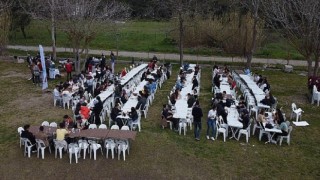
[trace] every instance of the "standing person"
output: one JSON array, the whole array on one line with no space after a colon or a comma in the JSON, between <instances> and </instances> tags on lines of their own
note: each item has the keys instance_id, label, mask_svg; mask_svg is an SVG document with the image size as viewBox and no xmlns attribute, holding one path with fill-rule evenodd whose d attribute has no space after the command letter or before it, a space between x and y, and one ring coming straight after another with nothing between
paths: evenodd
<instances>
[{"instance_id":1,"label":"standing person","mask_svg":"<svg viewBox=\"0 0 320 180\"><path fill-rule=\"evenodd\" d=\"M192 85L192 90L193 90L197 87L198 87L199 84L197 79L196 76L194 76L192 81L193 87Z\"/></svg>"},{"instance_id":2,"label":"standing person","mask_svg":"<svg viewBox=\"0 0 320 180\"><path fill-rule=\"evenodd\" d=\"M198 141L200 141L200 137L201 125L201 119L203 116L202 110L200 106L199 101L197 100L195 105L192 110L192 114L194 118L194 131L195 139Z\"/></svg>"},{"instance_id":3,"label":"standing person","mask_svg":"<svg viewBox=\"0 0 320 180\"><path fill-rule=\"evenodd\" d=\"M92 110L94 114L95 118L95 124L99 125L101 124L100 115L101 112L103 108L103 104L100 98L100 96L97 96L95 102L94 101L94 106Z\"/></svg>"},{"instance_id":4,"label":"standing person","mask_svg":"<svg viewBox=\"0 0 320 180\"><path fill-rule=\"evenodd\" d=\"M40 70L38 66L37 65L33 65L33 74L34 84L36 85L40 85Z\"/></svg>"},{"instance_id":5,"label":"standing person","mask_svg":"<svg viewBox=\"0 0 320 180\"><path fill-rule=\"evenodd\" d=\"M68 80L72 78L71 71L72 73L72 62L71 64L70 59L68 59L66 65L65 63L65 67L67 74L67 81L70 81Z\"/></svg>"},{"instance_id":6,"label":"standing person","mask_svg":"<svg viewBox=\"0 0 320 180\"><path fill-rule=\"evenodd\" d=\"M210 129L212 130L211 139L212 140L214 141L215 140L214 137L216 133L216 106L214 103L211 109L211 111L210 109L208 113L207 126L207 134L206 138L209 140L210 139L209 134Z\"/></svg>"},{"instance_id":7,"label":"standing person","mask_svg":"<svg viewBox=\"0 0 320 180\"><path fill-rule=\"evenodd\" d=\"M104 54L102 52L102 56L100 66L102 71L103 71L106 65L106 58Z\"/></svg>"},{"instance_id":8,"label":"standing person","mask_svg":"<svg viewBox=\"0 0 320 180\"><path fill-rule=\"evenodd\" d=\"M112 73L114 73L114 66L116 58L115 57L114 52L113 54L112 50L110 55L111 65Z\"/></svg>"}]
</instances>

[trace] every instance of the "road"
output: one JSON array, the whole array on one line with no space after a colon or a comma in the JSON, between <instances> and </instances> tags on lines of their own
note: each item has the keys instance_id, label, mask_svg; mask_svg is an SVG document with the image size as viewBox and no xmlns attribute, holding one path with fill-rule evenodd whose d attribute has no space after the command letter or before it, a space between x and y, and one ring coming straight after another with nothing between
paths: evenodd
<instances>
[{"instance_id":1,"label":"road","mask_svg":"<svg viewBox=\"0 0 320 180\"><path fill-rule=\"evenodd\" d=\"M171 53L145 52L138 52L122 51L118 51L118 56L126 57L143 58L143 59L148 58L152 58L154 54L155 55L160 59L167 59L179 61L179 54ZM209 61L224 62L243 62L247 61L243 58L239 57L234 57L208 56L201 56L184 54L184 60L188 61L189 60ZM251 63L273 64L287 64L287 60L281 59L275 59L257 58L253 58ZM40 49L36 46L30 46L14 45L10 45L6 48L13 49L27 51L37 51ZM294 66L307 66L307 61L301 60L290 60L289 64L293 65ZM101 55L102 53L106 54L110 54L110 51L104 50L89 49L89 54L96 55ZM58 52L67 52L72 53L72 48L57 47L56 50ZM48 47L43 47L45 52L52 52L52 48L47 46Z\"/></svg>"}]
</instances>

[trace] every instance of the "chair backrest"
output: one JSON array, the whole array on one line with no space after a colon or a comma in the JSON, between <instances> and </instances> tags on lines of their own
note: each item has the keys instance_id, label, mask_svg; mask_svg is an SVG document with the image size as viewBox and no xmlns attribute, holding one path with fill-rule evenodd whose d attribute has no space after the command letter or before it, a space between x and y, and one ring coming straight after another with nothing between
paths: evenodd
<instances>
[{"instance_id":1,"label":"chair backrest","mask_svg":"<svg viewBox=\"0 0 320 180\"><path fill-rule=\"evenodd\" d=\"M297 109L297 107L295 103L292 103L291 107L292 105L292 109L293 111Z\"/></svg>"},{"instance_id":2,"label":"chair backrest","mask_svg":"<svg viewBox=\"0 0 320 180\"><path fill-rule=\"evenodd\" d=\"M37 146L40 147L46 147L46 146L43 140L39 139L36 139Z\"/></svg>"},{"instance_id":3,"label":"chair backrest","mask_svg":"<svg viewBox=\"0 0 320 180\"><path fill-rule=\"evenodd\" d=\"M288 135L289 137L291 133L293 129L293 127L291 126L289 126L288 131Z\"/></svg>"},{"instance_id":4,"label":"chair backrest","mask_svg":"<svg viewBox=\"0 0 320 180\"><path fill-rule=\"evenodd\" d=\"M55 122L51 122L49 126L52 127L57 127L57 123Z\"/></svg>"},{"instance_id":5,"label":"chair backrest","mask_svg":"<svg viewBox=\"0 0 320 180\"><path fill-rule=\"evenodd\" d=\"M130 130L128 126L123 126L122 125L121 130Z\"/></svg>"},{"instance_id":6,"label":"chair backrest","mask_svg":"<svg viewBox=\"0 0 320 180\"><path fill-rule=\"evenodd\" d=\"M111 128L111 130L119 130L119 126L117 125L112 125Z\"/></svg>"},{"instance_id":7,"label":"chair backrest","mask_svg":"<svg viewBox=\"0 0 320 180\"><path fill-rule=\"evenodd\" d=\"M49 122L47 121L43 121L41 125L42 126L49 126Z\"/></svg>"},{"instance_id":8,"label":"chair backrest","mask_svg":"<svg viewBox=\"0 0 320 180\"><path fill-rule=\"evenodd\" d=\"M107 129L107 126L105 124L101 124L100 126L99 124L99 129Z\"/></svg>"},{"instance_id":9,"label":"chair backrest","mask_svg":"<svg viewBox=\"0 0 320 180\"><path fill-rule=\"evenodd\" d=\"M21 136L22 131L23 131L25 130L21 127L20 126L17 130L20 136Z\"/></svg>"},{"instance_id":10,"label":"chair backrest","mask_svg":"<svg viewBox=\"0 0 320 180\"><path fill-rule=\"evenodd\" d=\"M90 124L88 128L89 129L97 129L97 125L95 124Z\"/></svg>"}]
</instances>

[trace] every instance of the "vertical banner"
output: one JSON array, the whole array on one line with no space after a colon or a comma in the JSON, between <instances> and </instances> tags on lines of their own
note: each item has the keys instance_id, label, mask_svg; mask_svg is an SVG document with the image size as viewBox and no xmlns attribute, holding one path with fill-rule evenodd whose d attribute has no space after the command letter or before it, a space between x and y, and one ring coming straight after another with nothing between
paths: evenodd
<instances>
[{"instance_id":1,"label":"vertical banner","mask_svg":"<svg viewBox=\"0 0 320 180\"><path fill-rule=\"evenodd\" d=\"M44 52L42 45L39 45L40 56L41 60L42 70L42 90L44 90L48 88L47 76L46 67L45 61Z\"/></svg>"}]
</instances>

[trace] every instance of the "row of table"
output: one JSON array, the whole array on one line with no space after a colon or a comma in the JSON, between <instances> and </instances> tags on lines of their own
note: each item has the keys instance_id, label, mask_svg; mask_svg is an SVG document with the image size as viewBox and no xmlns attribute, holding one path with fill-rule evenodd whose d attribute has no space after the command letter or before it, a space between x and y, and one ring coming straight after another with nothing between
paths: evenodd
<instances>
[{"instance_id":1,"label":"row of table","mask_svg":"<svg viewBox=\"0 0 320 180\"><path fill-rule=\"evenodd\" d=\"M70 135L69 133L68 137L73 138L88 138L103 139L112 138L112 139L129 140L127 139L135 140L136 135L137 133L136 131L124 130L120 130L100 129L88 129L84 130L74 129L75 130L70 130ZM49 135L54 135L52 134L56 133L57 128L55 127L44 126L44 132ZM31 126L29 129L30 132L34 134L38 133L39 131L39 127L41 126Z\"/></svg>"}]
</instances>

